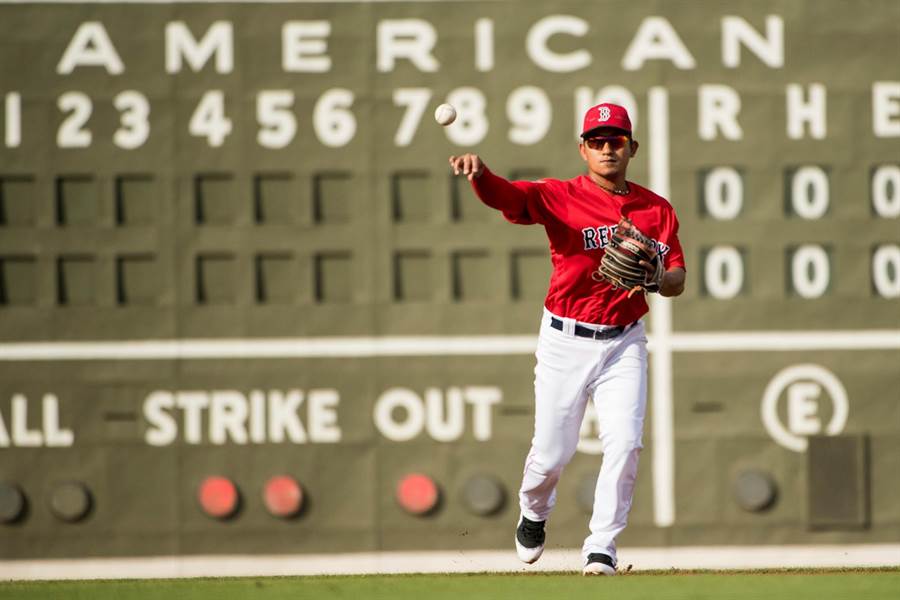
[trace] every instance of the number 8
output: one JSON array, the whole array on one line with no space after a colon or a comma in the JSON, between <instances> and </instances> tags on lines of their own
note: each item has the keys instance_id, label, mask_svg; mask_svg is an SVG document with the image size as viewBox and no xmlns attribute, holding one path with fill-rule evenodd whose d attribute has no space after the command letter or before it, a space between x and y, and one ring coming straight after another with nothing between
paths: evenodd
<instances>
[{"instance_id":1,"label":"number 8","mask_svg":"<svg viewBox=\"0 0 900 600\"><path fill-rule=\"evenodd\" d=\"M447 97L447 101L457 109L457 118L455 123L444 129L449 140L459 146L472 146L482 142L488 131L488 121L484 112L486 103L483 93L478 89L471 87L462 87L452 91Z\"/></svg>"}]
</instances>

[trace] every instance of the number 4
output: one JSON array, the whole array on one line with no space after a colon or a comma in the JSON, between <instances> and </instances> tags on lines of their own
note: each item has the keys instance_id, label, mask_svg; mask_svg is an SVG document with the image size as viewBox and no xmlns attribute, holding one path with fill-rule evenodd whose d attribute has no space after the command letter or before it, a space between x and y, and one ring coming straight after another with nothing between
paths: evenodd
<instances>
[{"instance_id":1,"label":"number 4","mask_svg":"<svg viewBox=\"0 0 900 600\"><path fill-rule=\"evenodd\" d=\"M189 123L189 134L199 137L206 137L209 145L213 147L219 147L223 144L225 139L232 131L232 121L225 116L225 103L223 90L210 90L205 93L194 112Z\"/></svg>"}]
</instances>

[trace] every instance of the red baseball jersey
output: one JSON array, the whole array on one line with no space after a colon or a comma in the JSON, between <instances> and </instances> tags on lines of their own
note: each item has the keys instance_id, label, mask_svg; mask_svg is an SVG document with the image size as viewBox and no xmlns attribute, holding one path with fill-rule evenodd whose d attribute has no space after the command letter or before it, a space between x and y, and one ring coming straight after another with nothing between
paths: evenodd
<instances>
[{"instance_id":1,"label":"red baseball jersey","mask_svg":"<svg viewBox=\"0 0 900 600\"><path fill-rule=\"evenodd\" d=\"M626 290L616 289L605 281L592 278L621 216L627 216L645 234L654 239L666 268L685 267L683 252L677 236L679 225L674 210L668 201L641 186L628 182L630 193L626 195L615 195L598 186L586 175L567 180L545 179L534 182L520 181L511 182L492 173L486 167L481 175L472 181L473 190L485 204L501 211L506 219L515 224L542 224L547 232L553 269L545 305L554 314L587 323L617 326L629 324L649 312L644 294L635 294L628 298Z\"/></svg>"}]
</instances>

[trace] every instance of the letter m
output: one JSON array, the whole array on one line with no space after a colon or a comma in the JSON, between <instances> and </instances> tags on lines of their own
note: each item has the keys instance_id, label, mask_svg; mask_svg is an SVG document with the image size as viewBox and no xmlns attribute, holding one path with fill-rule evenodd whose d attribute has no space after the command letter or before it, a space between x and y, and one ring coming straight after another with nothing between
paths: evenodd
<instances>
[{"instance_id":1,"label":"letter m","mask_svg":"<svg viewBox=\"0 0 900 600\"><path fill-rule=\"evenodd\" d=\"M199 43L193 36L186 24L182 21L167 23L165 32L166 42L166 73L179 73L182 69L182 60L185 59L193 71L200 71L209 60L211 56L215 53L215 68L217 73L230 73L233 69L233 36L232 23L225 21L217 21L212 24Z\"/></svg>"}]
</instances>

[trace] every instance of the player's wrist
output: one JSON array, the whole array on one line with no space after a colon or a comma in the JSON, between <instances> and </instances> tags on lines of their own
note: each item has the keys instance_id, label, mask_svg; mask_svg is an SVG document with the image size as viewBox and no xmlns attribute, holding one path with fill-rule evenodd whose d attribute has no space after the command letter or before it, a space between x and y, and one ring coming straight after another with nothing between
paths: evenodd
<instances>
[{"instance_id":1,"label":"player's wrist","mask_svg":"<svg viewBox=\"0 0 900 600\"><path fill-rule=\"evenodd\" d=\"M664 285L666 272L661 259L658 255L655 260L653 273L649 273L644 288L651 293L660 293Z\"/></svg>"},{"instance_id":2,"label":"player's wrist","mask_svg":"<svg viewBox=\"0 0 900 600\"><path fill-rule=\"evenodd\" d=\"M684 290L684 271L679 268L674 268L666 271L659 292L660 295L666 297L673 297L681 295Z\"/></svg>"}]
</instances>

